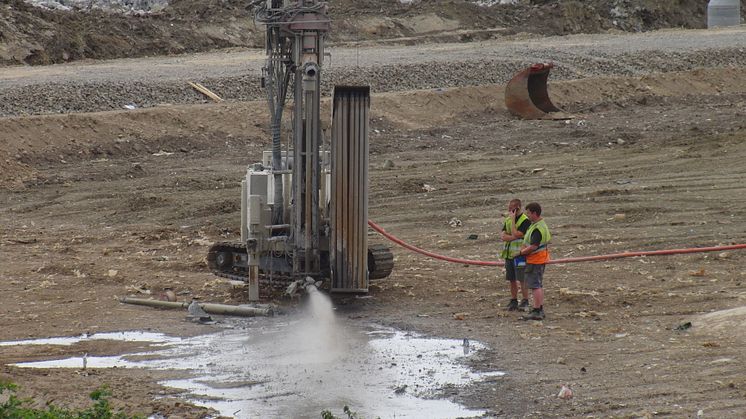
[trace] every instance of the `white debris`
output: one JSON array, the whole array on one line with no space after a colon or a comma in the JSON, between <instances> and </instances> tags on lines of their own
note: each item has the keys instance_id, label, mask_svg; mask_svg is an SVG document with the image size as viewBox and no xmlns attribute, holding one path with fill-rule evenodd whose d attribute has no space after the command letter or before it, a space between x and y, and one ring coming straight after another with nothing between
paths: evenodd
<instances>
[{"instance_id":1,"label":"white debris","mask_svg":"<svg viewBox=\"0 0 746 419\"><path fill-rule=\"evenodd\" d=\"M127 14L135 14L139 15L158 12L164 9L168 4L168 0L24 0L28 3L34 6L52 10L69 11L79 11L83 12L95 9L109 12Z\"/></svg>"},{"instance_id":2,"label":"white debris","mask_svg":"<svg viewBox=\"0 0 746 419\"><path fill-rule=\"evenodd\" d=\"M207 322L211 322L212 320L211 316L207 313L204 310L196 301L192 301L187 309L189 313L187 317L188 317L194 321L197 321L205 323Z\"/></svg>"},{"instance_id":3,"label":"white debris","mask_svg":"<svg viewBox=\"0 0 746 419\"><path fill-rule=\"evenodd\" d=\"M557 396L558 398L563 399L565 400L570 399L573 397L573 392L571 388L567 385L562 385L561 389Z\"/></svg>"},{"instance_id":4,"label":"white debris","mask_svg":"<svg viewBox=\"0 0 746 419\"><path fill-rule=\"evenodd\" d=\"M474 2L479 6L484 7L489 7L500 4L501 5L514 5L519 3L519 0L478 0Z\"/></svg>"}]
</instances>

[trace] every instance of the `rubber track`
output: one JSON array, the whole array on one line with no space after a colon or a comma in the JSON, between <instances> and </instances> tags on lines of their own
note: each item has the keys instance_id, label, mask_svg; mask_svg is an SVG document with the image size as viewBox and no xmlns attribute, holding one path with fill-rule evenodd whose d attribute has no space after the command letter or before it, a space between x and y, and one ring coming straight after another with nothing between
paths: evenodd
<instances>
[{"instance_id":1,"label":"rubber track","mask_svg":"<svg viewBox=\"0 0 746 419\"><path fill-rule=\"evenodd\" d=\"M217 256L220 252L245 253L246 251L245 247L242 243L232 242L217 242L210 247L207 257L208 267L214 275L221 277L239 281L248 281L248 272L242 268L232 267L228 270L224 270L219 267L217 263ZM372 270L369 275L369 279L382 279L388 277L391 273L393 269L393 254L388 246L380 244L369 245L368 256L369 270L372 264ZM292 278L279 275L273 275L271 282L267 274L260 274L260 283L268 285L286 285L292 282Z\"/></svg>"},{"instance_id":2,"label":"rubber track","mask_svg":"<svg viewBox=\"0 0 746 419\"><path fill-rule=\"evenodd\" d=\"M247 270L243 268L233 267L229 270L222 270L217 264L217 257L218 253L228 251L236 253L246 254L246 248L242 243L232 242L217 242L210 247L207 257L208 267L214 275L233 280L246 282L248 279L248 274ZM260 273L260 284L276 286L284 286L288 285L292 282L292 278L274 274L270 282L269 276Z\"/></svg>"},{"instance_id":3,"label":"rubber track","mask_svg":"<svg viewBox=\"0 0 746 419\"><path fill-rule=\"evenodd\" d=\"M373 244L368 247L368 269L370 270L369 277L370 280L381 279L388 277L391 273L394 265L393 260L393 254L388 246L380 244Z\"/></svg>"}]
</instances>

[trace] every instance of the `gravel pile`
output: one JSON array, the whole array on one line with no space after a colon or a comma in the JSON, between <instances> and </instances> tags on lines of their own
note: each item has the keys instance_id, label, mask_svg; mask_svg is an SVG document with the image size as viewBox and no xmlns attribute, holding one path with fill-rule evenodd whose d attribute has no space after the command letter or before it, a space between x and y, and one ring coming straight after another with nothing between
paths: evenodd
<instances>
[{"instance_id":1,"label":"gravel pile","mask_svg":"<svg viewBox=\"0 0 746 419\"><path fill-rule=\"evenodd\" d=\"M323 91L329 93L335 84L359 85L370 85L373 92L386 92L506 83L519 69L550 56L557 65L551 76L552 81L602 76L634 76L657 72L682 71L702 68L740 66L746 66L746 54L739 47L682 52L642 51L613 54L586 54L554 49L531 50L532 59L503 58L499 59L465 60L446 63L442 61L426 61L414 64L378 65L367 67L339 67L328 70L323 81ZM86 112L149 107L167 103L172 104L205 103L207 99L192 89L185 81L173 80L154 82L78 82L38 84L0 90L0 116L31 114ZM261 100L265 97L257 74L246 74L238 76L214 78L202 78L200 82L225 99L231 101Z\"/></svg>"}]
</instances>

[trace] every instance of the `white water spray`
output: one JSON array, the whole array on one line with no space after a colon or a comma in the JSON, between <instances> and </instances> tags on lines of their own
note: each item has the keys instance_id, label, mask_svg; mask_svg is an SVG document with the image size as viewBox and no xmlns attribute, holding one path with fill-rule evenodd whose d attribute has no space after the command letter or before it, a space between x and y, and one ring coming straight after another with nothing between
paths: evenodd
<instances>
[{"instance_id":1,"label":"white water spray","mask_svg":"<svg viewBox=\"0 0 746 419\"><path fill-rule=\"evenodd\" d=\"M332 301L328 296L319 291L315 285L311 284L305 287L308 294L308 301L301 314L301 319L292 329L289 335L290 342L289 347L294 348L295 361L299 364L325 364L333 362L345 353L345 328L337 322Z\"/></svg>"}]
</instances>

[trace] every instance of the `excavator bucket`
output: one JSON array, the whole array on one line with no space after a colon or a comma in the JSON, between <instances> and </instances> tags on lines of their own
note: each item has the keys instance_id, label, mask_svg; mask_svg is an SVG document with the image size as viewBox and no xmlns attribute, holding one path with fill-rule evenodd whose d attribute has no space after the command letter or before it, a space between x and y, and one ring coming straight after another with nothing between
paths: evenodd
<instances>
[{"instance_id":1,"label":"excavator bucket","mask_svg":"<svg viewBox=\"0 0 746 419\"><path fill-rule=\"evenodd\" d=\"M553 68L553 63L537 63L523 70L515 75L506 86L506 90L505 99L507 108L510 113L524 119L568 119L569 117L553 104L549 97L547 86L547 82L551 68Z\"/></svg>"}]
</instances>

